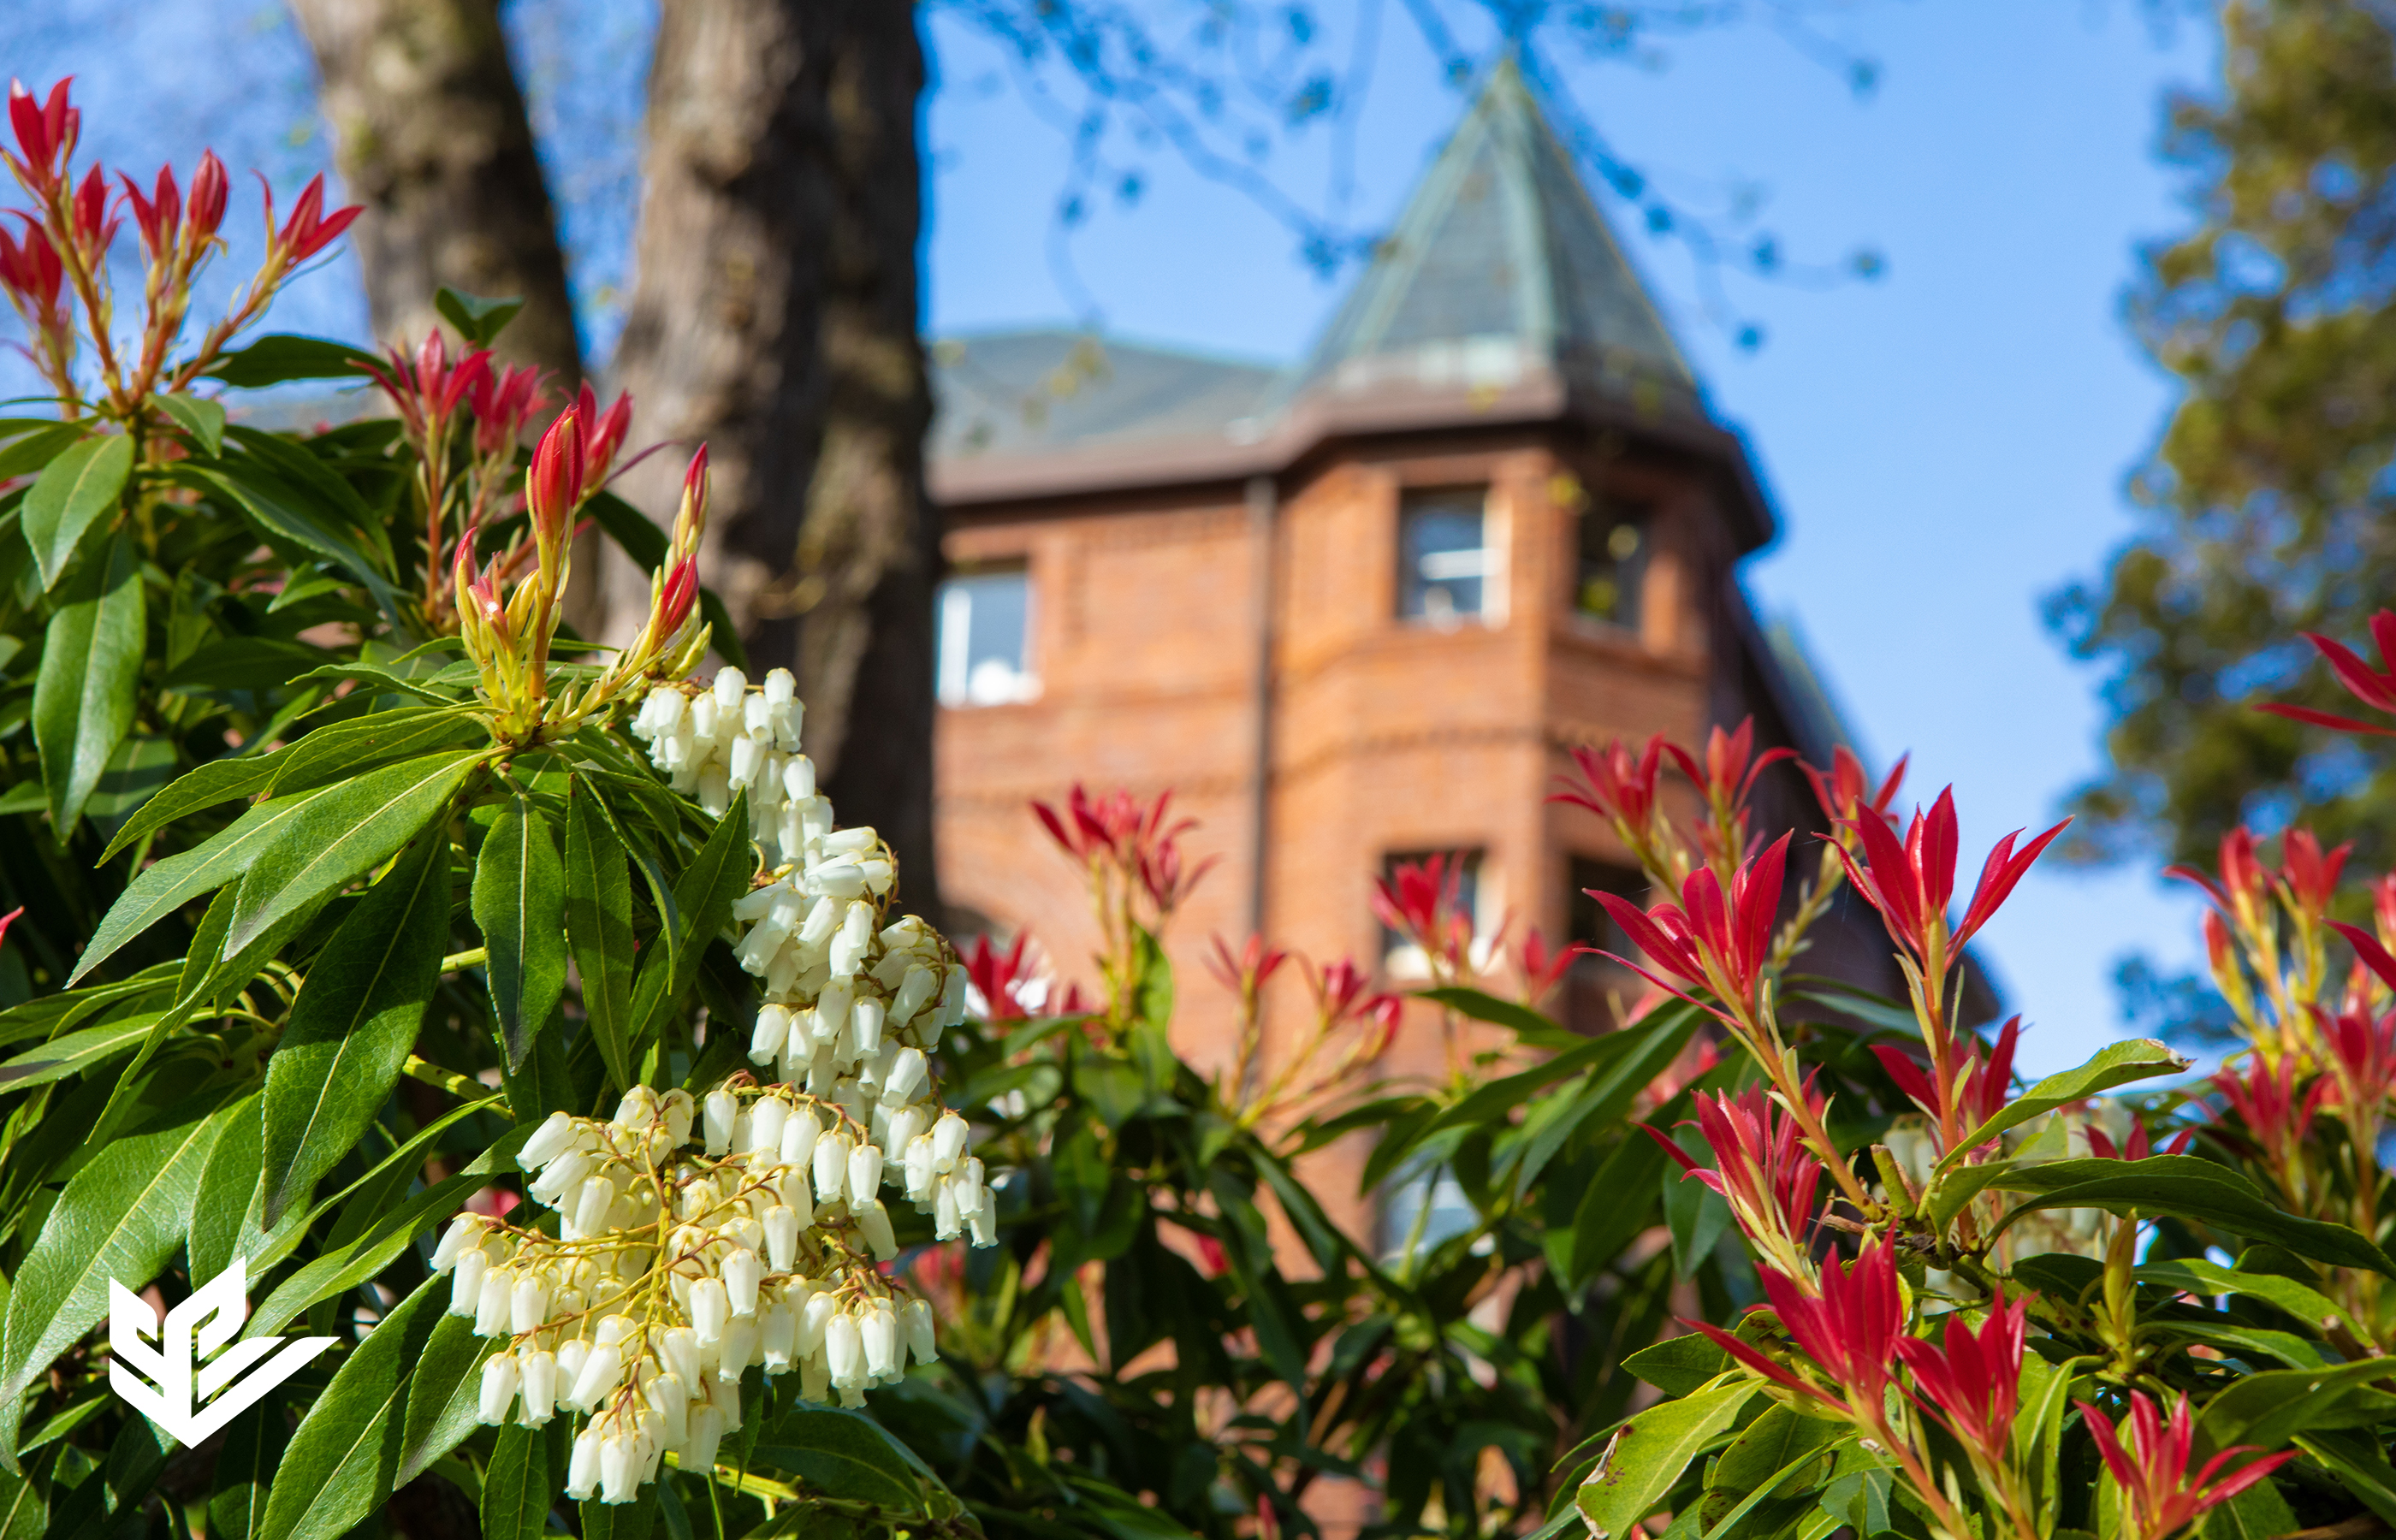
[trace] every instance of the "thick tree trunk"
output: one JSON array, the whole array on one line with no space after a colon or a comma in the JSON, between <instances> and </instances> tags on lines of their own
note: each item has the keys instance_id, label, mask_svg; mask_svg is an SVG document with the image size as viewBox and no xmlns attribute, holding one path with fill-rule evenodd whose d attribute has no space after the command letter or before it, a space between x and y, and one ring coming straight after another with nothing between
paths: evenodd
<instances>
[{"instance_id":1,"label":"thick tree trunk","mask_svg":"<svg viewBox=\"0 0 2396 1540\"><path fill-rule=\"evenodd\" d=\"M366 208L351 233L363 267L374 328L383 340L418 340L436 324L433 298L443 285L483 297L522 296L526 307L498 341L503 359L546 366L569 392L581 378L581 366L564 260L523 98L510 62L494 0L290 0L322 75L321 102L337 138L337 165L350 198Z\"/></svg>"},{"instance_id":2,"label":"thick tree trunk","mask_svg":"<svg viewBox=\"0 0 2396 1540\"><path fill-rule=\"evenodd\" d=\"M921 445L931 409L917 327L920 198L916 120L925 71L913 7L902 0L664 0L650 88L645 200L636 252L637 286L616 365L621 384L636 395L645 435L709 443L715 487L703 577L727 599L755 668L793 667L806 706L806 743L844 821L876 826L899 856L910 906L936 909L932 851L933 599L938 562L938 528L925 498ZM627 631L647 608L646 578L619 564L610 584L609 630ZM670 512L678 468L659 458L631 489L654 516Z\"/></svg>"}]
</instances>

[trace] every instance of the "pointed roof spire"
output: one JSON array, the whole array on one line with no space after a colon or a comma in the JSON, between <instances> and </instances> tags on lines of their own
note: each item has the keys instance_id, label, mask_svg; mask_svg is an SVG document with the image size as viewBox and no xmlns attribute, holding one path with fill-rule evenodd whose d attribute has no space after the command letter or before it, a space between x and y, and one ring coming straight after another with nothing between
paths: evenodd
<instances>
[{"instance_id":1,"label":"pointed roof spire","mask_svg":"<svg viewBox=\"0 0 2396 1540\"><path fill-rule=\"evenodd\" d=\"M1291 382L1288 397L1321 389L1345 394L1392 386L1463 390L1504 388L1548 370L1568 385L1650 411L1704 416L1697 378L1526 83L1511 47L1491 69L1476 100L1415 190L1398 221Z\"/></svg>"}]
</instances>

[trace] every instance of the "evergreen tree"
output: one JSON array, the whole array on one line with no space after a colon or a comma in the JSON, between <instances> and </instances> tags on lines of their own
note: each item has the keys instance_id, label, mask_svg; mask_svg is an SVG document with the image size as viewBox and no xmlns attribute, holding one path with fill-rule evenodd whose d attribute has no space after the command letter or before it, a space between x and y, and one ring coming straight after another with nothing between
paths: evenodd
<instances>
[{"instance_id":1,"label":"evergreen tree","mask_svg":"<svg viewBox=\"0 0 2396 1540\"><path fill-rule=\"evenodd\" d=\"M2265 830L2302 820L2329 839L2358 839L2360 858L2377 866L2396 857L2396 763L2383 741L2335 735L2256 710L2265 700L2336 709L2342 694L2297 632L2315 630L2355 642L2366 616L2396 591L2396 40L2385 7L2325 0L2232 0L2223 7L2223 79L2218 96L2175 95L2168 102L2163 154L2189 169L2196 229L2150 249L2128 307L2132 328L2152 357L2184 382L2186 393L2131 485L2145 524L2095 585L2076 585L2050 600L2049 621L2078 655L2109 662L2110 773L2077 793L2082 856L2208 857L2223 830L2245 819Z\"/></svg>"}]
</instances>

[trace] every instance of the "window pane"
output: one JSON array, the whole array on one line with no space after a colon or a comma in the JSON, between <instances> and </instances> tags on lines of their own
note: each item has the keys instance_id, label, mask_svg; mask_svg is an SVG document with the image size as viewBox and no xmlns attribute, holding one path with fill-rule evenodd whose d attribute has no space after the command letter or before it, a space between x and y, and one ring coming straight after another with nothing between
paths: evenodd
<instances>
[{"instance_id":1,"label":"window pane","mask_svg":"<svg viewBox=\"0 0 2396 1540\"><path fill-rule=\"evenodd\" d=\"M1424 866L1435 854L1444 859L1442 886L1453 885L1453 909L1471 922L1479 932L1479 879L1484 852L1474 849L1461 851L1393 853L1384 857L1382 879L1393 884L1401 865ZM1412 944L1384 923L1382 930L1384 959L1389 961L1401 949L1412 952ZM1417 953L1411 961L1419 968L1422 961Z\"/></svg>"},{"instance_id":2,"label":"window pane","mask_svg":"<svg viewBox=\"0 0 2396 1540\"><path fill-rule=\"evenodd\" d=\"M1582 514L1579 534L1579 575L1575 606L1583 614L1635 630L1641 621L1641 596L1649 552L1650 521L1647 509L1637 505L1600 501Z\"/></svg>"},{"instance_id":3,"label":"window pane","mask_svg":"<svg viewBox=\"0 0 2396 1540\"><path fill-rule=\"evenodd\" d=\"M1030 699L1037 691L1037 680L1030 671L1027 656L1029 590L1027 572L1018 568L969 573L950 578L941 586L938 609L938 684L941 703L951 706L984 706Z\"/></svg>"},{"instance_id":4,"label":"window pane","mask_svg":"<svg viewBox=\"0 0 2396 1540\"><path fill-rule=\"evenodd\" d=\"M1483 614L1490 555L1484 545L1485 488L1476 487L1409 494L1401 504L1399 614L1404 617L1439 621Z\"/></svg>"}]
</instances>

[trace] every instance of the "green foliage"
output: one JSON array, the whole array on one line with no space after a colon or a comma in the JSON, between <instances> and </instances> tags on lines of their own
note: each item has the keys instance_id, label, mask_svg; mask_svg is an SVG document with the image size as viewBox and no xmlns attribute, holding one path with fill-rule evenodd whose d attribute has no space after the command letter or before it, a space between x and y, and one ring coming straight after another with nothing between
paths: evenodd
<instances>
[{"instance_id":1,"label":"green foliage","mask_svg":"<svg viewBox=\"0 0 2396 1540\"><path fill-rule=\"evenodd\" d=\"M2076 653L2109 665L2110 775L2080 793L2082 852L2206 860L2222 834L2253 814L2311 824L2329 842L2358 838L2363 862L2384 869L2396 854L2395 784L2382 740L2342 737L2253 710L2264 698L2341 710L2348 703L2296 633L2320 630L2352 644L2396 581L2396 557L2385 537L2396 431L2396 318L2388 280L2392 231L2385 216L2396 166L2396 47L2387 17L2370 7L2283 0L2235 0L2222 7L2224 80L2218 94L2171 99L2164 153L2187 167L2198 227L2153 249L2132 304L2133 330L2186 392L2133 488L2147 512L2139 535L2113 558L2101 581L2057 596L2050 618Z\"/></svg>"}]
</instances>

